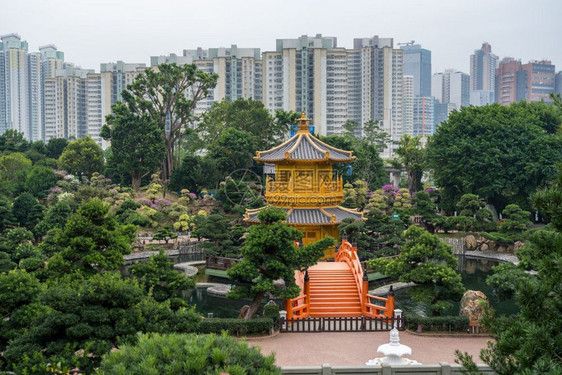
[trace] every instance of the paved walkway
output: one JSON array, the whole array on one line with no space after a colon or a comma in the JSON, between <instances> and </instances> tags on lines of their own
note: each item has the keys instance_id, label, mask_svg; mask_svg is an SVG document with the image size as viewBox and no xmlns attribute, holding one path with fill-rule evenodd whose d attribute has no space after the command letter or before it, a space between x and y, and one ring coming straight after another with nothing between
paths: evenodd
<instances>
[{"instance_id":1,"label":"paved walkway","mask_svg":"<svg viewBox=\"0 0 562 375\"><path fill-rule=\"evenodd\" d=\"M371 359L383 356L376 352L379 345L389 343L389 332L358 332L356 333L282 333L274 337L262 339L249 339L248 343L253 346L259 346L263 354L275 353L277 366L317 366L327 363L333 366L361 366ZM467 352L472 355L476 363L482 363L479 357L480 349L485 348L489 337L441 337L421 336L405 332L400 332L400 343L412 347L412 355L406 357L425 364L437 364L441 362L448 362L454 365L455 349Z\"/></svg>"}]
</instances>

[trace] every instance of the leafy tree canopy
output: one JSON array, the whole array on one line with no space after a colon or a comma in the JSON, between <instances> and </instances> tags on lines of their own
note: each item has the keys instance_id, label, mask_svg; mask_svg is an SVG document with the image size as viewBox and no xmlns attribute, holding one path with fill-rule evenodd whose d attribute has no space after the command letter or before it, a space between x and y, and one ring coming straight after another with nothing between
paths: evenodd
<instances>
[{"instance_id":1,"label":"leafy tree canopy","mask_svg":"<svg viewBox=\"0 0 562 375\"><path fill-rule=\"evenodd\" d=\"M73 141L68 144L59 158L58 161L59 168L63 169L72 174L89 178L96 172L101 173L104 165L103 152L101 148L91 137L87 136L87 137Z\"/></svg>"},{"instance_id":2,"label":"leafy tree canopy","mask_svg":"<svg viewBox=\"0 0 562 375\"><path fill-rule=\"evenodd\" d=\"M252 134L248 132L229 127L219 135L215 142L210 145L208 151L208 158L213 160L222 179L234 172L238 170L242 170L247 169L253 165L253 156L255 155L256 147Z\"/></svg>"},{"instance_id":3,"label":"leafy tree canopy","mask_svg":"<svg viewBox=\"0 0 562 375\"><path fill-rule=\"evenodd\" d=\"M279 118L272 117L264 106L262 102L244 98L240 98L232 102L225 100L219 102L215 102L209 111L204 115L203 120L197 129L203 142L203 147L214 144L226 130L230 128L249 133L254 145L258 149L263 150L271 148L289 132L289 124L286 122L291 120L291 115L285 112L278 112Z\"/></svg>"},{"instance_id":4,"label":"leafy tree canopy","mask_svg":"<svg viewBox=\"0 0 562 375\"><path fill-rule=\"evenodd\" d=\"M52 138L47 142L46 147L46 157L54 159L58 159L65 149L69 142L66 138Z\"/></svg>"},{"instance_id":5,"label":"leafy tree canopy","mask_svg":"<svg viewBox=\"0 0 562 375\"><path fill-rule=\"evenodd\" d=\"M0 151L19 152L26 152L29 146L28 142L25 138L24 134L16 130L8 129L0 136Z\"/></svg>"},{"instance_id":6,"label":"leafy tree canopy","mask_svg":"<svg viewBox=\"0 0 562 375\"><path fill-rule=\"evenodd\" d=\"M121 103L112 106L113 114L107 116L107 123L102 129L102 137L111 140L111 157L108 161L109 167L122 175L129 175L132 181L132 185L136 192L139 191L142 177L156 171L164 158L165 150L164 140L157 122L146 114L140 115L131 112L129 107Z\"/></svg>"},{"instance_id":7,"label":"leafy tree canopy","mask_svg":"<svg viewBox=\"0 0 562 375\"><path fill-rule=\"evenodd\" d=\"M44 198L48 193L49 189L55 186L57 181L55 174L53 171L53 169L48 167L39 165L34 165L29 171L26 176L24 185L24 189L32 194L36 197L40 198Z\"/></svg>"},{"instance_id":8,"label":"leafy tree canopy","mask_svg":"<svg viewBox=\"0 0 562 375\"><path fill-rule=\"evenodd\" d=\"M243 243L242 237L247 229L239 225L234 226L229 218L221 214L212 214L208 216L197 216L195 234L198 238L202 238L208 240L201 243L200 245L208 255L212 255L226 257L240 257L240 249Z\"/></svg>"},{"instance_id":9,"label":"leafy tree canopy","mask_svg":"<svg viewBox=\"0 0 562 375\"><path fill-rule=\"evenodd\" d=\"M0 156L0 195L10 196L11 197L21 190L25 181L27 171L31 168L32 162L21 153L15 152L7 155Z\"/></svg>"},{"instance_id":10,"label":"leafy tree canopy","mask_svg":"<svg viewBox=\"0 0 562 375\"><path fill-rule=\"evenodd\" d=\"M465 193L477 194L500 210L510 203L515 203L524 208L528 208L527 197L539 187L544 185L556 175L555 163L562 159L562 136L555 132L561 122L559 109L539 103L516 103L509 106L496 104L478 107L464 107L459 111L453 113L446 122L442 123L430 140L427 147L429 166L432 170L435 183L441 188L443 209L452 211L454 204Z\"/></svg>"},{"instance_id":11,"label":"leafy tree canopy","mask_svg":"<svg viewBox=\"0 0 562 375\"><path fill-rule=\"evenodd\" d=\"M395 161L401 165L406 170L407 176L408 190L411 195L420 190L421 190L422 186L421 180L425 169L426 163L425 149L421 142L421 137L413 137L405 133L401 138L395 151L396 157Z\"/></svg>"},{"instance_id":12,"label":"leafy tree canopy","mask_svg":"<svg viewBox=\"0 0 562 375\"><path fill-rule=\"evenodd\" d=\"M44 208L43 207L32 194L26 192L18 196L14 201L12 209L13 215L21 226L26 228L31 231L33 231L38 222L43 218L44 212L43 213Z\"/></svg>"},{"instance_id":13,"label":"leafy tree canopy","mask_svg":"<svg viewBox=\"0 0 562 375\"><path fill-rule=\"evenodd\" d=\"M319 136L322 141L329 144L334 147L349 151L353 151L353 155L356 156L356 160L350 164L335 164L334 169L339 175L343 176L344 183L360 180L366 181L370 190L373 190L383 185L387 179L384 169L384 164L379 155L380 150L375 143L370 143L364 139L335 135Z\"/></svg>"},{"instance_id":14,"label":"leafy tree canopy","mask_svg":"<svg viewBox=\"0 0 562 375\"><path fill-rule=\"evenodd\" d=\"M122 92L123 99L130 112L138 116L147 115L157 124L166 149L162 170L162 177L164 181L168 181L176 165L179 161L176 145L186 134L186 130L195 119L194 111L198 102L205 98L211 90L215 87L218 76L214 74L208 74L200 70L193 64L187 64L179 66L175 64L161 64L154 68L148 69L136 76L135 81Z\"/></svg>"},{"instance_id":15,"label":"leafy tree canopy","mask_svg":"<svg viewBox=\"0 0 562 375\"><path fill-rule=\"evenodd\" d=\"M156 301L162 302L171 299L181 297L182 292L194 286L193 280L185 275L173 269L173 265L168 256L162 250L160 253L152 257L147 261L134 264L130 269L131 274L138 278L141 284L147 292L151 291L152 295Z\"/></svg>"},{"instance_id":16,"label":"leafy tree canopy","mask_svg":"<svg viewBox=\"0 0 562 375\"><path fill-rule=\"evenodd\" d=\"M187 189L191 192L199 192L205 188L214 188L217 184L220 178L219 177L216 163L213 159L191 154L186 154L183 158L181 164L176 168L172 174L170 182L168 187L172 190L179 191L182 189Z\"/></svg>"}]
</instances>

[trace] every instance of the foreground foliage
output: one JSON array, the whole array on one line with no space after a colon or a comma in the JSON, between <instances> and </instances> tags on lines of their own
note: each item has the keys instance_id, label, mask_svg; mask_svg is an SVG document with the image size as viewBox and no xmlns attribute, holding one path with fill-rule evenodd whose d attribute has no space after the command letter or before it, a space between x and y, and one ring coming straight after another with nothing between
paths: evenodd
<instances>
[{"instance_id":1,"label":"foreground foliage","mask_svg":"<svg viewBox=\"0 0 562 375\"><path fill-rule=\"evenodd\" d=\"M235 339L228 336L171 334L167 335L151 334L139 335L136 345L127 345L105 357L98 372L101 375L137 375L146 374L191 375L227 373L233 375L268 375L281 374L280 370L274 365L274 355L264 357L257 348L250 347L244 342L239 342Z\"/></svg>"},{"instance_id":2,"label":"foreground foliage","mask_svg":"<svg viewBox=\"0 0 562 375\"><path fill-rule=\"evenodd\" d=\"M134 279L123 279L117 274L95 275L88 279L69 281L63 280L52 285L38 299L46 309L32 321L29 328L9 343L3 355L12 369L19 373L44 374L47 363L55 363L60 362L62 366L72 367L77 366L83 371L90 374L99 365L102 355L123 343L134 341L137 332L192 332L196 330L200 319L199 315L190 310L181 309L175 312L171 310L168 304L155 302L152 298L146 297L143 290Z\"/></svg>"}]
</instances>

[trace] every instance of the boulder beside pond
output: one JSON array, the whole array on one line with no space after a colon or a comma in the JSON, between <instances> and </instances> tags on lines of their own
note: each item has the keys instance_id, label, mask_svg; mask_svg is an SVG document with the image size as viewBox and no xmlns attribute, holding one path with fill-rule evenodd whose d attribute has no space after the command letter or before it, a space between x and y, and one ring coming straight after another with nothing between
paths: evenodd
<instances>
[{"instance_id":1,"label":"boulder beside pond","mask_svg":"<svg viewBox=\"0 0 562 375\"><path fill-rule=\"evenodd\" d=\"M487 297L482 291L467 290L461 299L460 314L462 316L467 316L471 322L479 321L482 317L484 313L484 306L489 306L489 301Z\"/></svg>"}]
</instances>

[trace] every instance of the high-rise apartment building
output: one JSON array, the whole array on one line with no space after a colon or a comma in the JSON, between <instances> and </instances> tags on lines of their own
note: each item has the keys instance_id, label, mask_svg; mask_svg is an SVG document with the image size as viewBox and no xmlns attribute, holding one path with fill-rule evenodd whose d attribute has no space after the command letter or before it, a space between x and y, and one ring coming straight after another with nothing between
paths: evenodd
<instances>
[{"instance_id":1,"label":"high-rise apartment building","mask_svg":"<svg viewBox=\"0 0 562 375\"><path fill-rule=\"evenodd\" d=\"M506 105L517 101L524 100L531 102L538 102L540 101L551 102L550 94L555 92L555 66L551 62L546 60L540 61L533 61L522 65L520 60L516 60L510 57L505 57L500 63L496 71L495 77L497 89L496 96L496 102Z\"/></svg>"},{"instance_id":2,"label":"high-rise apartment building","mask_svg":"<svg viewBox=\"0 0 562 375\"><path fill-rule=\"evenodd\" d=\"M408 100L406 96L408 92L406 75L411 75L413 79L413 96L411 100L411 113L407 112L406 106L403 113L404 118L411 118L411 127L404 127L404 134L409 134L415 136L424 136L432 134L434 118L434 110L433 106L435 101L432 97L431 52L412 42L401 46L400 48L404 54L403 58L404 82L404 101Z\"/></svg>"},{"instance_id":3,"label":"high-rise apartment building","mask_svg":"<svg viewBox=\"0 0 562 375\"><path fill-rule=\"evenodd\" d=\"M19 35L15 34L1 35L0 52L0 60L2 60L0 67L0 134L9 129L13 129L23 133L28 140L32 140L32 134L37 132L32 130L29 119L31 110L29 105L31 92L29 83L30 79L28 49L28 45L26 41L22 41ZM33 58L34 74L35 72L35 55ZM33 89L38 89L36 82Z\"/></svg>"},{"instance_id":4,"label":"high-rise apartment building","mask_svg":"<svg viewBox=\"0 0 562 375\"><path fill-rule=\"evenodd\" d=\"M43 91L42 86L41 59L40 53L29 53L27 57L27 86L28 94L27 109L28 113L27 118L27 133L26 135L29 140L35 141L44 139L43 130L43 122L42 118L43 114L42 101L42 95Z\"/></svg>"},{"instance_id":5,"label":"high-rise apartment building","mask_svg":"<svg viewBox=\"0 0 562 375\"><path fill-rule=\"evenodd\" d=\"M340 109L345 109L347 98L341 96L341 80L346 72L347 61L345 51L337 48L337 40L333 37L324 37L320 33L314 37L304 35L296 39L276 39L276 51L264 52L262 56L263 60L263 101L266 108L272 112L278 109L297 111L305 111L307 115L315 126L315 132L324 135L328 134L328 126L333 132L334 127L341 126L346 120L339 121ZM330 118L328 122L328 110L327 106L328 86L330 84L330 96L334 98L338 97L338 101L330 110Z\"/></svg>"},{"instance_id":6,"label":"high-rise apartment building","mask_svg":"<svg viewBox=\"0 0 562 375\"><path fill-rule=\"evenodd\" d=\"M559 71L555 76L555 93L560 94L562 94L562 71Z\"/></svg>"},{"instance_id":7,"label":"high-rise apartment building","mask_svg":"<svg viewBox=\"0 0 562 375\"><path fill-rule=\"evenodd\" d=\"M526 64L522 64L521 69L526 72L526 101L531 102L541 102L539 101L552 102L550 94L554 93L555 87L555 67L549 60L544 60L540 61L533 61Z\"/></svg>"},{"instance_id":8,"label":"high-rise apartment building","mask_svg":"<svg viewBox=\"0 0 562 375\"><path fill-rule=\"evenodd\" d=\"M490 43L484 42L480 50L475 50L473 55L470 56L470 92L476 91L480 94L475 94L471 103L473 105L483 105L478 103L490 104L488 99L495 96L495 70L498 65L498 57L492 53L492 49Z\"/></svg>"},{"instance_id":9,"label":"high-rise apartment building","mask_svg":"<svg viewBox=\"0 0 562 375\"><path fill-rule=\"evenodd\" d=\"M402 113L403 125L402 130L403 134L413 135L414 133L414 77L410 75L403 75L403 102Z\"/></svg>"},{"instance_id":10,"label":"high-rise apartment building","mask_svg":"<svg viewBox=\"0 0 562 375\"><path fill-rule=\"evenodd\" d=\"M453 70L454 69L449 69L442 73L437 73L432 76L432 96L440 103L451 103L455 104L456 108L459 109L463 106L468 106L470 101L470 90L469 92L470 77L468 74Z\"/></svg>"},{"instance_id":11,"label":"high-rise apartment building","mask_svg":"<svg viewBox=\"0 0 562 375\"><path fill-rule=\"evenodd\" d=\"M474 90L470 92L470 105L477 106L482 106L494 103L495 101L494 92L493 92L489 90Z\"/></svg>"},{"instance_id":12,"label":"high-rise apartment building","mask_svg":"<svg viewBox=\"0 0 562 375\"><path fill-rule=\"evenodd\" d=\"M43 86L46 78L52 78L56 76L56 71L62 69L64 65L64 54L62 51L58 51L56 46L51 44L51 45L40 46L39 51L41 58L41 82ZM42 121L41 122L42 140L46 140L45 125L45 90L42 86L41 93Z\"/></svg>"},{"instance_id":13,"label":"high-rise apartment building","mask_svg":"<svg viewBox=\"0 0 562 375\"><path fill-rule=\"evenodd\" d=\"M524 99L526 90L524 82L526 82L526 78L523 76L527 73L521 71L521 61L510 57L506 57L501 60L495 74L496 86L495 101L500 104L507 105L513 102Z\"/></svg>"},{"instance_id":14,"label":"high-rise apartment building","mask_svg":"<svg viewBox=\"0 0 562 375\"><path fill-rule=\"evenodd\" d=\"M111 72L96 73L92 70L67 66L66 68L57 70L54 77L44 79L45 112L45 137L47 141L52 138L81 138L89 135L102 147L106 146L99 135L102 127L105 122L105 116L111 113L112 98L115 97L113 90L113 78Z\"/></svg>"},{"instance_id":15,"label":"high-rise apartment building","mask_svg":"<svg viewBox=\"0 0 562 375\"><path fill-rule=\"evenodd\" d=\"M417 96L427 97L431 96L431 51L423 48L417 44L407 44L400 47L402 49L404 54L403 59L403 65L404 75L411 75L414 79L414 95Z\"/></svg>"},{"instance_id":16,"label":"high-rise apartment building","mask_svg":"<svg viewBox=\"0 0 562 375\"><path fill-rule=\"evenodd\" d=\"M132 83L137 75L145 69L146 69L146 65L142 63L126 63L122 61L118 61L115 63L102 63L100 66L100 73L107 73L107 79L110 79L111 91L111 104L113 105L118 101L122 101L122 91L126 89L128 85Z\"/></svg>"},{"instance_id":17,"label":"high-rise apartment building","mask_svg":"<svg viewBox=\"0 0 562 375\"><path fill-rule=\"evenodd\" d=\"M45 92L45 137L46 141L52 138L81 138L88 134L87 130L86 91L86 77L94 71L77 68L71 66L64 69L57 70L54 78L46 78L44 82Z\"/></svg>"},{"instance_id":18,"label":"high-rise apartment building","mask_svg":"<svg viewBox=\"0 0 562 375\"><path fill-rule=\"evenodd\" d=\"M413 102L413 130L412 135L415 136L425 137L434 133L435 126L435 98L431 96L426 97L416 96Z\"/></svg>"},{"instance_id":19,"label":"high-rise apartment building","mask_svg":"<svg viewBox=\"0 0 562 375\"><path fill-rule=\"evenodd\" d=\"M453 103L437 103L437 101L434 105L434 131L437 130L437 129L442 122L447 120L451 112L452 112L456 109L456 105Z\"/></svg>"}]
</instances>

